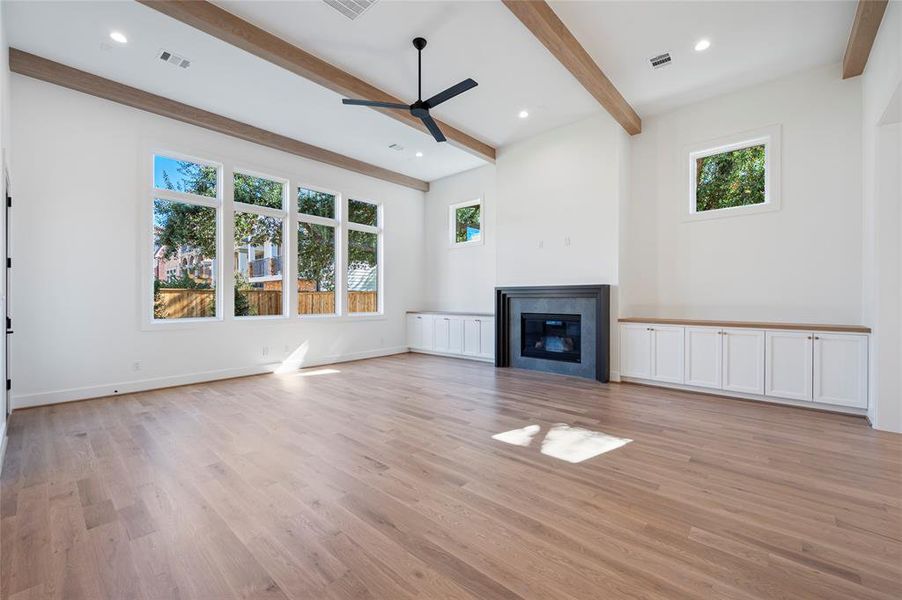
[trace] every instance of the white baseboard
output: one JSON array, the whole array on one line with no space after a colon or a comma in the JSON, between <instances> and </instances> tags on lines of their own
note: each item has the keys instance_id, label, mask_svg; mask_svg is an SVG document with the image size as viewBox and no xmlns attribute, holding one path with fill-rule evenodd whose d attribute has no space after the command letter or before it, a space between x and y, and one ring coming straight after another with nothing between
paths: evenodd
<instances>
[{"instance_id":1,"label":"white baseboard","mask_svg":"<svg viewBox=\"0 0 902 600\"><path fill-rule=\"evenodd\" d=\"M0 429L0 475L2 475L3 465L4 465L5 453L7 445L7 432L9 416L7 415L2 426Z\"/></svg>"},{"instance_id":2,"label":"white baseboard","mask_svg":"<svg viewBox=\"0 0 902 600\"><path fill-rule=\"evenodd\" d=\"M408 348L409 352L425 354L431 355L469 360L483 362L494 363L494 357L487 357L449 353L413 348Z\"/></svg>"},{"instance_id":3,"label":"white baseboard","mask_svg":"<svg viewBox=\"0 0 902 600\"><path fill-rule=\"evenodd\" d=\"M866 416L866 409L856 408L777 398L776 397L742 393L680 384L675 384L630 377L623 377L619 379L625 383L632 383L644 385L651 387L660 387L698 393L732 399L749 400L772 404L777 404L827 412L841 413L857 416Z\"/></svg>"},{"instance_id":4,"label":"white baseboard","mask_svg":"<svg viewBox=\"0 0 902 600\"><path fill-rule=\"evenodd\" d=\"M619 382L621 381L621 377L619 372L617 371L610 371L609 376L609 381L612 382Z\"/></svg>"},{"instance_id":5,"label":"white baseboard","mask_svg":"<svg viewBox=\"0 0 902 600\"><path fill-rule=\"evenodd\" d=\"M88 399L126 394L144 391L225 379L285 371L285 362L261 364L245 367L208 371L106 384L10 396L13 410ZM409 352L406 347L391 347L355 353L314 358L292 366L291 370L325 365Z\"/></svg>"}]
</instances>

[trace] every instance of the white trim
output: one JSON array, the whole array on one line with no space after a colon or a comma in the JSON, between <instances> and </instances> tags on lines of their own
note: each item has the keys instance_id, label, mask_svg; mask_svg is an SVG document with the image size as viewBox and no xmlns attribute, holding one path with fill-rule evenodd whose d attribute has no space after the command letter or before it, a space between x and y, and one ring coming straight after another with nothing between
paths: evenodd
<instances>
[{"instance_id":1,"label":"white trim","mask_svg":"<svg viewBox=\"0 0 902 600\"><path fill-rule=\"evenodd\" d=\"M481 197L475 199L450 205L449 206L449 220L448 224L449 232L449 244L451 248L459 248L483 245L485 239L483 198ZM461 208L466 208L472 206L479 206L479 230L480 232L479 239L460 242L456 242L456 211Z\"/></svg>"},{"instance_id":2,"label":"white trim","mask_svg":"<svg viewBox=\"0 0 902 600\"><path fill-rule=\"evenodd\" d=\"M8 436L7 438L7 433L9 418L10 415L5 415L4 423L3 424L2 429L0 429L0 474L1 476L5 460L5 453L7 446ZM4 405L3 409L5 412L6 408Z\"/></svg>"},{"instance_id":3,"label":"white trim","mask_svg":"<svg viewBox=\"0 0 902 600\"><path fill-rule=\"evenodd\" d=\"M867 409L847 407L837 405L816 403L809 401L799 401L775 397L738 392L679 384L670 383L633 377L622 376L619 380L623 383L632 383L645 385L651 387L660 387L709 395L729 399L751 400L771 404L778 404L787 406L798 407L830 412L836 412L858 416L866 416Z\"/></svg>"},{"instance_id":4,"label":"white trim","mask_svg":"<svg viewBox=\"0 0 902 600\"><path fill-rule=\"evenodd\" d=\"M267 363L245 367L199 372L165 377L58 390L31 394L15 395L11 398L13 410L45 405L134 393L145 391L253 375L272 374L284 363ZM303 362L298 369L405 353L409 352L406 346L398 346L360 352L314 358Z\"/></svg>"},{"instance_id":5,"label":"white trim","mask_svg":"<svg viewBox=\"0 0 902 600\"><path fill-rule=\"evenodd\" d=\"M771 125L763 128L733 134L714 139L687 145L681 153L679 171L684 172L684 161L688 159L686 175L688 179L688 198L683 210L683 221L695 221L737 216L776 211L781 208L781 166L782 162L781 143L781 125ZM758 204L697 212L696 207L696 177L697 159L757 145L765 145L765 201Z\"/></svg>"}]
</instances>

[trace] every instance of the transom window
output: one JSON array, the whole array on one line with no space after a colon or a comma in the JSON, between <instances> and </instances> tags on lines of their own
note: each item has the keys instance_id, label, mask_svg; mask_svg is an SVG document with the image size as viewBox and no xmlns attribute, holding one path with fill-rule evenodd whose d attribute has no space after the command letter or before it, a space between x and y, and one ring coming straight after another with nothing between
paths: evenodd
<instances>
[{"instance_id":1,"label":"transom window","mask_svg":"<svg viewBox=\"0 0 902 600\"><path fill-rule=\"evenodd\" d=\"M483 240L482 207L482 199L478 199L451 205L449 208L450 242L452 246L461 246L477 244L481 244Z\"/></svg>"},{"instance_id":2,"label":"transom window","mask_svg":"<svg viewBox=\"0 0 902 600\"><path fill-rule=\"evenodd\" d=\"M731 136L689 149L690 194L688 212L690 218L705 218L746 214L779 208L779 154L780 150L779 127L773 127L762 130Z\"/></svg>"}]
</instances>

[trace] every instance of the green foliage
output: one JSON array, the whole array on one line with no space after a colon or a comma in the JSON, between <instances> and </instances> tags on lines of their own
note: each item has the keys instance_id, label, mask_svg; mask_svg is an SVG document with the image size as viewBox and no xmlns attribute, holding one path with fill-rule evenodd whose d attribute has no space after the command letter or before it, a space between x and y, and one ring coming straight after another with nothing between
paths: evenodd
<instances>
[{"instance_id":1,"label":"green foliage","mask_svg":"<svg viewBox=\"0 0 902 600\"><path fill-rule=\"evenodd\" d=\"M764 203L765 199L765 145L759 145L696 159L696 208L697 212Z\"/></svg>"},{"instance_id":2,"label":"green foliage","mask_svg":"<svg viewBox=\"0 0 902 600\"><path fill-rule=\"evenodd\" d=\"M253 289L244 276L238 273L235 274L234 299L235 316L249 316L256 315L256 311L252 309L248 299L244 292L248 290Z\"/></svg>"},{"instance_id":3,"label":"green foliage","mask_svg":"<svg viewBox=\"0 0 902 600\"><path fill-rule=\"evenodd\" d=\"M369 268L377 265L377 248L378 238L377 234L353 230L348 230L348 239L349 265L351 269Z\"/></svg>"},{"instance_id":4,"label":"green foliage","mask_svg":"<svg viewBox=\"0 0 902 600\"><path fill-rule=\"evenodd\" d=\"M283 184L273 181L240 173L234 173L234 201L242 203L281 209L283 198Z\"/></svg>"},{"instance_id":5,"label":"green foliage","mask_svg":"<svg viewBox=\"0 0 902 600\"><path fill-rule=\"evenodd\" d=\"M216 248L215 240L216 228L215 209L164 200L154 199L154 222L158 226L157 235L157 243L164 247L165 258L172 258L181 246L198 249L205 258L215 256Z\"/></svg>"},{"instance_id":6,"label":"green foliage","mask_svg":"<svg viewBox=\"0 0 902 600\"><path fill-rule=\"evenodd\" d=\"M349 221L354 223L373 226L377 226L377 214L378 206L367 202L350 199L348 202Z\"/></svg>"},{"instance_id":7,"label":"green foliage","mask_svg":"<svg viewBox=\"0 0 902 600\"><path fill-rule=\"evenodd\" d=\"M303 214L318 216L329 218L335 218L335 196L331 194L316 191L303 188L299 188L298 193L298 211Z\"/></svg>"},{"instance_id":8,"label":"green foliage","mask_svg":"<svg viewBox=\"0 0 902 600\"><path fill-rule=\"evenodd\" d=\"M327 226L301 222L298 228L298 279L314 281L316 285L316 291L334 291L335 263L335 228Z\"/></svg>"},{"instance_id":9,"label":"green foliage","mask_svg":"<svg viewBox=\"0 0 902 600\"><path fill-rule=\"evenodd\" d=\"M206 282L198 281L190 277L187 271L183 270L181 276L171 276L167 279L163 281L155 280L155 291L157 288L186 289L212 289L212 286Z\"/></svg>"},{"instance_id":10,"label":"green foliage","mask_svg":"<svg viewBox=\"0 0 902 600\"><path fill-rule=\"evenodd\" d=\"M259 246L271 242L279 246L282 244L282 220L277 218L249 213L236 212L234 222L234 232L236 245L244 245L249 244Z\"/></svg>"},{"instance_id":11,"label":"green foliage","mask_svg":"<svg viewBox=\"0 0 902 600\"><path fill-rule=\"evenodd\" d=\"M464 242L469 241L468 236L468 228L473 228L480 231L480 205L458 208L455 211L455 242Z\"/></svg>"},{"instance_id":12,"label":"green foliage","mask_svg":"<svg viewBox=\"0 0 902 600\"><path fill-rule=\"evenodd\" d=\"M163 186L167 189L209 197L216 197L217 171L215 167L207 166L187 161L179 161L177 170L182 177L178 185L174 185L167 171L163 171Z\"/></svg>"}]
</instances>

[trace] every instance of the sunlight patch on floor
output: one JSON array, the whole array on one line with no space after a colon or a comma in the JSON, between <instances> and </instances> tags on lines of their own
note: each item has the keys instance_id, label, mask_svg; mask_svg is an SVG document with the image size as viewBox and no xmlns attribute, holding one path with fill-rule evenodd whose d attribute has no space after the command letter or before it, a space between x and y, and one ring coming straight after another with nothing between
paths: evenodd
<instances>
[{"instance_id":1,"label":"sunlight patch on floor","mask_svg":"<svg viewBox=\"0 0 902 600\"><path fill-rule=\"evenodd\" d=\"M296 374L296 376L301 377L318 376L320 375L335 374L342 372L338 370L330 368L321 368L323 369L318 369L303 371Z\"/></svg>"},{"instance_id":2,"label":"sunlight patch on floor","mask_svg":"<svg viewBox=\"0 0 902 600\"><path fill-rule=\"evenodd\" d=\"M620 438L601 432L576 427L572 427L562 423L558 423L551 427L545 435L541 443L541 453L562 460L572 463L578 463L621 447L633 441L627 438ZM506 443L523 447L530 447L535 436L542 430L540 426L535 424L521 428L493 435L492 439Z\"/></svg>"}]
</instances>

